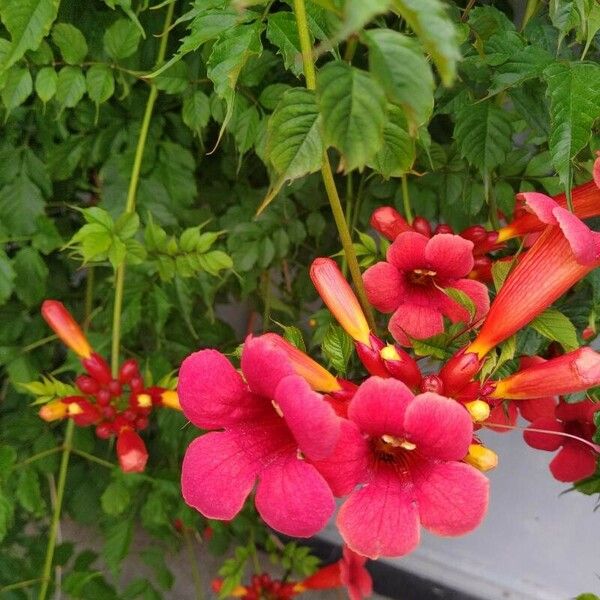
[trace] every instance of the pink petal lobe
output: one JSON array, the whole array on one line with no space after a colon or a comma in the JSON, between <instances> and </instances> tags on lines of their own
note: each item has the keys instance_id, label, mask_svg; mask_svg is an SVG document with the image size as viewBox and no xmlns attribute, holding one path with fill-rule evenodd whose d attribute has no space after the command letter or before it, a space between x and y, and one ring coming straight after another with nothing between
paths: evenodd
<instances>
[{"instance_id":1,"label":"pink petal lobe","mask_svg":"<svg viewBox=\"0 0 600 600\"><path fill-rule=\"evenodd\" d=\"M323 528L335 509L334 497L325 480L312 465L296 457L295 453L287 453L261 472L255 501L258 512L268 525L279 532L295 537L311 537Z\"/></svg>"},{"instance_id":2,"label":"pink petal lobe","mask_svg":"<svg viewBox=\"0 0 600 600\"><path fill-rule=\"evenodd\" d=\"M469 465L457 462L437 463L423 461L418 467L411 471L418 501L421 524L434 534L445 536L457 536L470 532L481 523L486 513L489 499L489 481L482 473Z\"/></svg>"},{"instance_id":3,"label":"pink petal lobe","mask_svg":"<svg viewBox=\"0 0 600 600\"><path fill-rule=\"evenodd\" d=\"M412 304L403 304L396 311L390 320L388 327L389 331L397 342L402 345L410 345L409 337L416 339L426 339L444 331L442 314L436 309L429 306L419 306Z\"/></svg>"},{"instance_id":4,"label":"pink petal lobe","mask_svg":"<svg viewBox=\"0 0 600 600\"><path fill-rule=\"evenodd\" d=\"M283 377L295 374L294 368L284 352L268 337L258 337L248 336L245 341L241 359L242 372L251 391L265 398L273 399L277 385Z\"/></svg>"},{"instance_id":5,"label":"pink petal lobe","mask_svg":"<svg viewBox=\"0 0 600 600\"><path fill-rule=\"evenodd\" d=\"M489 310L490 303L488 287L481 282L469 279L460 279L452 282L451 287L457 289L465 293L472 301L475 307L475 314L471 320L478 321L484 317ZM441 311L454 322L462 322L469 323L471 319L468 310L450 299L450 305Z\"/></svg>"},{"instance_id":6,"label":"pink petal lobe","mask_svg":"<svg viewBox=\"0 0 600 600\"><path fill-rule=\"evenodd\" d=\"M338 528L345 542L354 552L373 559L383 556L403 556L416 548L420 539L420 531L417 504L412 487L400 479L397 473L384 467L378 470L374 480L360 489L352 493L340 509L337 519Z\"/></svg>"},{"instance_id":7,"label":"pink petal lobe","mask_svg":"<svg viewBox=\"0 0 600 600\"><path fill-rule=\"evenodd\" d=\"M535 420L530 425L523 433L524 440L530 447L541 450L552 451L556 450L562 446L566 438L560 434L564 432L564 425L553 417L543 417Z\"/></svg>"},{"instance_id":8,"label":"pink petal lobe","mask_svg":"<svg viewBox=\"0 0 600 600\"><path fill-rule=\"evenodd\" d=\"M313 391L305 380L295 374L282 379L276 389L275 394L275 399L283 414L283 418L290 429L301 451L310 459L316 460L325 458L333 452L339 437L340 429L340 420L336 415L331 405L324 401L321 395Z\"/></svg>"},{"instance_id":9,"label":"pink petal lobe","mask_svg":"<svg viewBox=\"0 0 600 600\"><path fill-rule=\"evenodd\" d=\"M368 268L363 274L363 279L369 302L379 311L385 313L393 312L399 305L404 294L404 288L399 270L393 265L387 262L379 262Z\"/></svg>"},{"instance_id":10,"label":"pink petal lobe","mask_svg":"<svg viewBox=\"0 0 600 600\"><path fill-rule=\"evenodd\" d=\"M404 414L414 396L406 385L398 380L391 378L383 378L372 376L361 385L353 397L348 410L349 419L355 423L362 432L377 436L387 435L398 436L404 435Z\"/></svg>"},{"instance_id":11,"label":"pink petal lobe","mask_svg":"<svg viewBox=\"0 0 600 600\"><path fill-rule=\"evenodd\" d=\"M253 413L257 407L251 396L246 390L241 377L225 356L214 350L203 350L192 354L183 361L179 373L178 395L185 416L198 427L206 429L220 428L229 424L235 423Z\"/></svg>"},{"instance_id":12,"label":"pink petal lobe","mask_svg":"<svg viewBox=\"0 0 600 600\"><path fill-rule=\"evenodd\" d=\"M553 418L556 406L556 400L552 397L543 397L534 399L518 401L516 404L522 417L528 421L532 422L542 417Z\"/></svg>"},{"instance_id":13,"label":"pink petal lobe","mask_svg":"<svg viewBox=\"0 0 600 600\"><path fill-rule=\"evenodd\" d=\"M515 402L508 401L506 405L502 402L491 409L489 417L484 423L485 427L490 429L499 433L507 433L511 429L503 426L515 427L518 416L518 411Z\"/></svg>"},{"instance_id":14,"label":"pink petal lobe","mask_svg":"<svg viewBox=\"0 0 600 600\"><path fill-rule=\"evenodd\" d=\"M188 448L183 461L181 481L183 496L187 504L193 507L208 518L227 520L231 519L240 511L256 480L257 474L261 467L260 461L252 460L240 446L238 436L231 432L211 432L195 439Z\"/></svg>"},{"instance_id":15,"label":"pink petal lobe","mask_svg":"<svg viewBox=\"0 0 600 600\"><path fill-rule=\"evenodd\" d=\"M474 264L473 252L473 242L458 235L450 234L437 234L432 237L427 244L425 251L425 256L428 267L436 272L440 277L454 279L465 277L472 269Z\"/></svg>"},{"instance_id":16,"label":"pink petal lobe","mask_svg":"<svg viewBox=\"0 0 600 600\"><path fill-rule=\"evenodd\" d=\"M416 444L419 453L425 456L441 460L460 460L467 455L469 446L472 440L473 428L471 417L462 405L455 401L437 394L428 392L416 396L406 409L404 417L404 427L408 440Z\"/></svg>"},{"instance_id":17,"label":"pink petal lobe","mask_svg":"<svg viewBox=\"0 0 600 600\"><path fill-rule=\"evenodd\" d=\"M357 485L365 480L368 461L368 444L355 423L342 418L341 423L339 440L332 454L324 460L311 462L323 476L331 488L335 496L340 497L349 494Z\"/></svg>"},{"instance_id":18,"label":"pink petal lobe","mask_svg":"<svg viewBox=\"0 0 600 600\"><path fill-rule=\"evenodd\" d=\"M541 193L535 192L525 192L517 195L517 199L524 201L529 210L535 214L540 221L547 225L553 225L557 223L554 213L554 209L559 205L552 198Z\"/></svg>"},{"instance_id":19,"label":"pink petal lobe","mask_svg":"<svg viewBox=\"0 0 600 600\"><path fill-rule=\"evenodd\" d=\"M360 600L371 597L373 590L373 584L371 576L365 567L366 558L354 552L348 547L344 545L343 552L343 558L340 562L340 572L342 584L346 587L351 600Z\"/></svg>"},{"instance_id":20,"label":"pink petal lobe","mask_svg":"<svg viewBox=\"0 0 600 600\"><path fill-rule=\"evenodd\" d=\"M567 440L561 449L550 463L550 470L555 479L564 482L574 482L591 476L596 472L597 457L593 451L583 444L575 440Z\"/></svg>"},{"instance_id":21,"label":"pink petal lobe","mask_svg":"<svg viewBox=\"0 0 600 600\"><path fill-rule=\"evenodd\" d=\"M572 250L578 262L585 265L591 264L596 260L598 255L595 240L596 234L588 228L588 226L575 215L562 207L557 206L554 210L553 213L563 233L569 242Z\"/></svg>"},{"instance_id":22,"label":"pink petal lobe","mask_svg":"<svg viewBox=\"0 0 600 600\"><path fill-rule=\"evenodd\" d=\"M425 249L429 240L426 236L415 232L401 232L388 249L387 254L387 261L401 271L411 271L417 268L423 268L425 265Z\"/></svg>"}]
</instances>

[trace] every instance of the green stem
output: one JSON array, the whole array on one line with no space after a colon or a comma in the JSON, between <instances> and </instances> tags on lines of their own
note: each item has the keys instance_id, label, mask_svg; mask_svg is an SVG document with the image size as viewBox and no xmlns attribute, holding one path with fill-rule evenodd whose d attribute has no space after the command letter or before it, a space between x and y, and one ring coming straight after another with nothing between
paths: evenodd
<instances>
[{"instance_id":1,"label":"green stem","mask_svg":"<svg viewBox=\"0 0 600 600\"><path fill-rule=\"evenodd\" d=\"M265 270L262 275L262 282L263 304L263 322L262 327L264 332L268 331L270 319L271 309L271 301L270 288L271 284L270 279L270 274L269 270Z\"/></svg>"},{"instance_id":2,"label":"green stem","mask_svg":"<svg viewBox=\"0 0 600 600\"><path fill-rule=\"evenodd\" d=\"M69 418L66 429L57 486L56 500L49 532L49 536L44 564L41 578L42 582L38 598L38 600L45 600L51 580L51 573L61 513L62 509L68 465L72 446L72 442L74 430L74 422Z\"/></svg>"},{"instance_id":3,"label":"green stem","mask_svg":"<svg viewBox=\"0 0 600 600\"><path fill-rule=\"evenodd\" d=\"M0 594L6 592L13 590L21 589L32 586L41 581L40 577L35 579L33 579L22 581L12 584L0 588Z\"/></svg>"},{"instance_id":4,"label":"green stem","mask_svg":"<svg viewBox=\"0 0 600 600\"><path fill-rule=\"evenodd\" d=\"M17 470L31 463L61 451L64 450L64 445L60 445L55 447L48 450L43 451L33 455L22 461L14 466L13 469Z\"/></svg>"},{"instance_id":5,"label":"green stem","mask_svg":"<svg viewBox=\"0 0 600 600\"><path fill-rule=\"evenodd\" d=\"M27 353L52 341L57 339L57 337L55 334L48 336L30 344L25 346L21 349L21 353Z\"/></svg>"},{"instance_id":6,"label":"green stem","mask_svg":"<svg viewBox=\"0 0 600 600\"><path fill-rule=\"evenodd\" d=\"M126 201L125 213L131 213L135 212L136 194L140 176L143 157L153 110L158 94L158 90L152 81L150 91L143 118L134 158ZM113 317L111 356L111 368L114 376L118 373L121 335L121 319L125 273L125 262L116 268L115 279L115 293ZM175 2L168 4L156 62L157 67L164 61L166 51L169 31L174 11Z\"/></svg>"},{"instance_id":7,"label":"green stem","mask_svg":"<svg viewBox=\"0 0 600 600\"><path fill-rule=\"evenodd\" d=\"M498 230L500 227L498 216L498 210L496 201L496 197L494 191L491 187L490 174L486 172L483 177L484 183L485 198L489 208L489 217L491 225L494 230Z\"/></svg>"},{"instance_id":8,"label":"green stem","mask_svg":"<svg viewBox=\"0 0 600 600\"><path fill-rule=\"evenodd\" d=\"M408 187L407 176L403 175L401 179L402 190L403 204L406 219L409 225L413 223L414 217L412 211L409 192Z\"/></svg>"},{"instance_id":9,"label":"green stem","mask_svg":"<svg viewBox=\"0 0 600 600\"><path fill-rule=\"evenodd\" d=\"M185 540L187 553L193 580L196 598L198 600L204 600L204 597L202 581L200 574L194 549L188 530L184 526L183 535Z\"/></svg>"},{"instance_id":10,"label":"green stem","mask_svg":"<svg viewBox=\"0 0 600 600\"><path fill-rule=\"evenodd\" d=\"M375 332L376 326L372 310L368 301L356 255L352 244L352 240L335 183L332 170L326 150L324 150L323 155L322 176L328 198L344 252L355 288L356 293L371 329ZM294 0L294 9L298 31L303 62L303 66L307 89L316 90L316 75L312 52L312 48L305 4L305 0Z\"/></svg>"},{"instance_id":11,"label":"green stem","mask_svg":"<svg viewBox=\"0 0 600 600\"><path fill-rule=\"evenodd\" d=\"M77 449L73 449L72 452L77 455L90 461L110 469L113 469L117 467L117 465L113 463L99 458L93 455L81 450Z\"/></svg>"},{"instance_id":12,"label":"green stem","mask_svg":"<svg viewBox=\"0 0 600 600\"><path fill-rule=\"evenodd\" d=\"M87 270L86 286L85 303L85 309L84 329L87 329L89 326L89 322L93 307L93 303L94 277L95 272L94 267L90 265Z\"/></svg>"}]
</instances>

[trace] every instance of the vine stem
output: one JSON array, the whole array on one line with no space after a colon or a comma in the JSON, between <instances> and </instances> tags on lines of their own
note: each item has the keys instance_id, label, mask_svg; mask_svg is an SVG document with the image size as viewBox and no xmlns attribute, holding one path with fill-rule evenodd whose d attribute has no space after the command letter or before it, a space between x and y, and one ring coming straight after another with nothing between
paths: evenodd
<instances>
[{"instance_id":1,"label":"vine stem","mask_svg":"<svg viewBox=\"0 0 600 600\"><path fill-rule=\"evenodd\" d=\"M41 581L41 585L38 600L45 600L51 580L51 573L55 548L62 508L67 473L74 430L74 422L69 418L66 428L57 486L56 499L50 527L49 535Z\"/></svg>"},{"instance_id":2,"label":"vine stem","mask_svg":"<svg viewBox=\"0 0 600 600\"><path fill-rule=\"evenodd\" d=\"M154 83L150 82L150 91L147 102L136 147L126 200L125 213L131 213L135 212L136 196L140 176L143 157L153 110L158 94L158 89ZM114 376L118 373L121 335L121 319L125 274L125 262L117 267L115 274L115 293L113 315L111 354L111 368ZM164 61L167 47L168 36L173 16L175 2L168 4L156 62L157 67Z\"/></svg>"},{"instance_id":3,"label":"vine stem","mask_svg":"<svg viewBox=\"0 0 600 600\"><path fill-rule=\"evenodd\" d=\"M341 203L326 150L323 151L323 162L321 170L324 185L350 272L356 293L370 327L374 332L376 328L372 309L368 301L361 274L359 265ZM294 0L294 10L299 37L306 85L307 89L316 90L316 74L312 52L312 46L308 24L305 2L304 0Z\"/></svg>"},{"instance_id":4,"label":"vine stem","mask_svg":"<svg viewBox=\"0 0 600 600\"><path fill-rule=\"evenodd\" d=\"M411 226L414 219L412 211L408 186L407 176L404 174L401 179L402 194L403 200L403 204L406 220Z\"/></svg>"},{"instance_id":5,"label":"vine stem","mask_svg":"<svg viewBox=\"0 0 600 600\"><path fill-rule=\"evenodd\" d=\"M204 600L204 595L202 581L198 565L193 543L187 528L184 525L183 531L183 535L185 542L187 554L195 590L196 600Z\"/></svg>"}]
</instances>

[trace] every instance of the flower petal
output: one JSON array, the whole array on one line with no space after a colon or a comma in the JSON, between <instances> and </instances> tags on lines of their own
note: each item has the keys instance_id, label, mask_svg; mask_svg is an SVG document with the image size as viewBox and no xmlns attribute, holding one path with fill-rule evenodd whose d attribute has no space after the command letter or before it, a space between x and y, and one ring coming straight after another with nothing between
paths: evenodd
<instances>
[{"instance_id":1,"label":"flower petal","mask_svg":"<svg viewBox=\"0 0 600 600\"><path fill-rule=\"evenodd\" d=\"M489 499L489 481L481 472L467 464L457 462L437 463L424 461L411 471L417 497L421 524L434 534L445 536L457 536L470 532L481 523L486 513Z\"/></svg>"},{"instance_id":2,"label":"flower petal","mask_svg":"<svg viewBox=\"0 0 600 600\"><path fill-rule=\"evenodd\" d=\"M531 422L543 417L547 417L551 418L555 415L556 401L554 397L546 397L540 398L519 401L515 403L522 417Z\"/></svg>"},{"instance_id":3,"label":"flower petal","mask_svg":"<svg viewBox=\"0 0 600 600\"><path fill-rule=\"evenodd\" d=\"M598 234L589 229L589 227L575 215L562 207L557 206L554 210L553 213L565 236L569 242L574 255L581 264L592 264L598 257L597 249L594 238L598 238Z\"/></svg>"},{"instance_id":4,"label":"flower petal","mask_svg":"<svg viewBox=\"0 0 600 600\"><path fill-rule=\"evenodd\" d=\"M442 314L435 308L428 306L419 306L411 304L403 304L396 311L390 320L388 327L389 331L397 342L402 345L410 345L409 337L416 339L426 339L444 331Z\"/></svg>"},{"instance_id":5,"label":"flower petal","mask_svg":"<svg viewBox=\"0 0 600 600\"><path fill-rule=\"evenodd\" d=\"M474 263L473 252L473 242L458 235L450 234L436 234L429 240L425 249L425 257L429 268L436 272L439 277L454 279L465 277L473 268Z\"/></svg>"},{"instance_id":6,"label":"flower petal","mask_svg":"<svg viewBox=\"0 0 600 600\"><path fill-rule=\"evenodd\" d=\"M416 268L424 268L425 264L425 249L429 240L426 236L415 232L401 232L388 249L387 254L387 261L401 271L411 271Z\"/></svg>"},{"instance_id":7,"label":"flower petal","mask_svg":"<svg viewBox=\"0 0 600 600\"><path fill-rule=\"evenodd\" d=\"M339 440L332 454L324 460L312 462L330 486L335 496L340 497L348 494L360 483L364 482L367 470L368 452L368 445L355 423L342 418L341 423Z\"/></svg>"},{"instance_id":8,"label":"flower petal","mask_svg":"<svg viewBox=\"0 0 600 600\"><path fill-rule=\"evenodd\" d=\"M348 411L349 419L356 423L361 431L376 436L388 435L397 436L403 436L405 432L404 421L404 413L413 398L413 394L406 385L397 379L375 377L369 378L359 387L350 404Z\"/></svg>"},{"instance_id":9,"label":"flower petal","mask_svg":"<svg viewBox=\"0 0 600 600\"><path fill-rule=\"evenodd\" d=\"M324 479L313 466L297 458L295 453L288 453L280 458L260 473L255 502L258 512L268 525L279 532L295 537L310 537L323 528L335 509L335 504L332 492Z\"/></svg>"},{"instance_id":10,"label":"flower petal","mask_svg":"<svg viewBox=\"0 0 600 600\"><path fill-rule=\"evenodd\" d=\"M275 399L283 414L284 419L298 443L299 448L308 458L313 460L324 459L332 453L338 440L340 432L340 420L336 415L331 405L326 402L321 395L313 391L305 380L296 375L286 377L281 380L275 392Z\"/></svg>"},{"instance_id":11,"label":"flower petal","mask_svg":"<svg viewBox=\"0 0 600 600\"><path fill-rule=\"evenodd\" d=\"M286 354L268 337L262 336L256 337L248 336L245 341L241 359L242 372L251 391L265 398L274 399L276 387L283 377L296 373Z\"/></svg>"},{"instance_id":12,"label":"flower petal","mask_svg":"<svg viewBox=\"0 0 600 600\"><path fill-rule=\"evenodd\" d=\"M488 428L499 433L507 433L510 429L516 425L518 415L518 411L515 402L508 401L507 403L501 402L493 407L487 420L482 423ZM511 426L506 428L502 425Z\"/></svg>"},{"instance_id":13,"label":"flower petal","mask_svg":"<svg viewBox=\"0 0 600 600\"><path fill-rule=\"evenodd\" d=\"M407 439L416 444L419 453L428 457L443 460L459 460L465 457L472 439L473 429L471 417L462 405L457 402L434 393L428 392L416 396L406 409L404 417L404 423Z\"/></svg>"},{"instance_id":14,"label":"flower petal","mask_svg":"<svg viewBox=\"0 0 600 600\"><path fill-rule=\"evenodd\" d=\"M562 446L566 438L560 434L564 432L564 427L562 423L551 417L543 417L535 420L531 424L523 433L524 440L530 447L541 450L552 451L556 450ZM548 434L541 430L549 431Z\"/></svg>"},{"instance_id":15,"label":"flower petal","mask_svg":"<svg viewBox=\"0 0 600 600\"><path fill-rule=\"evenodd\" d=\"M343 558L340 562L340 574L342 584L346 587L351 600L360 600L371 597L373 592L373 585L371 576L365 567L366 558L354 552L348 547L344 545L343 552Z\"/></svg>"},{"instance_id":16,"label":"flower petal","mask_svg":"<svg viewBox=\"0 0 600 600\"><path fill-rule=\"evenodd\" d=\"M412 486L406 485L392 469L380 468L377 473L376 479L350 495L339 511L337 519L338 528L346 544L355 552L373 559L383 556L401 556L407 554L416 548L420 539L418 509Z\"/></svg>"},{"instance_id":17,"label":"flower petal","mask_svg":"<svg viewBox=\"0 0 600 600\"><path fill-rule=\"evenodd\" d=\"M597 458L591 449L587 447L583 444L574 440L568 440L550 463L550 470L555 479L564 482L574 482L591 476L596 472Z\"/></svg>"},{"instance_id":18,"label":"flower petal","mask_svg":"<svg viewBox=\"0 0 600 600\"><path fill-rule=\"evenodd\" d=\"M181 481L183 496L187 504L193 507L208 518L227 520L232 519L241 509L255 482L261 463L249 456L239 444L238 434L231 432L211 432L195 439L188 448L183 461Z\"/></svg>"},{"instance_id":19,"label":"flower petal","mask_svg":"<svg viewBox=\"0 0 600 600\"><path fill-rule=\"evenodd\" d=\"M405 293L404 287L402 284L402 278L398 269L393 265L387 262L379 262L366 270L363 275L363 279L369 302L379 311L385 313L393 312L400 304L401 300Z\"/></svg>"},{"instance_id":20,"label":"flower petal","mask_svg":"<svg viewBox=\"0 0 600 600\"><path fill-rule=\"evenodd\" d=\"M186 417L199 428L214 429L238 422L259 410L255 401L245 388L242 378L224 355L214 350L203 350L192 354L183 361L179 373L178 393L182 409Z\"/></svg>"}]
</instances>

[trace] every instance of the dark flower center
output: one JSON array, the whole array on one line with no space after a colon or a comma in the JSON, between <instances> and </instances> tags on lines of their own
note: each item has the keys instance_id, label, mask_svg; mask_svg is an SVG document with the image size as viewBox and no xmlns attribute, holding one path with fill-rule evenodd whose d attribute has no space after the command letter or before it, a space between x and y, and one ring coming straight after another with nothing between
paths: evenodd
<instances>
[{"instance_id":1,"label":"dark flower center","mask_svg":"<svg viewBox=\"0 0 600 600\"><path fill-rule=\"evenodd\" d=\"M423 286L429 284L432 280L437 274L437 272L432 270L424 269L414 269L409 275L410 281L414 284Z\"/></svg>"}]
</instances>

